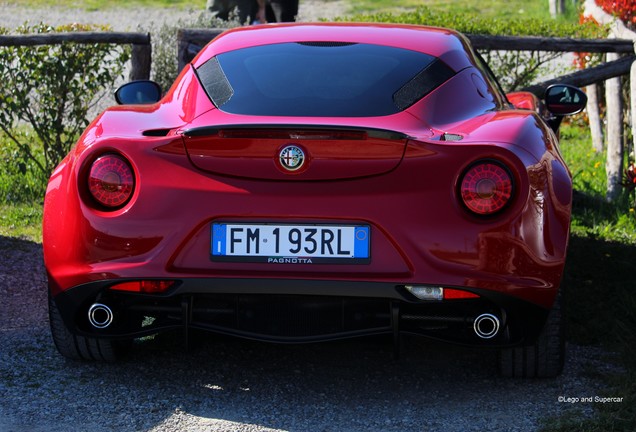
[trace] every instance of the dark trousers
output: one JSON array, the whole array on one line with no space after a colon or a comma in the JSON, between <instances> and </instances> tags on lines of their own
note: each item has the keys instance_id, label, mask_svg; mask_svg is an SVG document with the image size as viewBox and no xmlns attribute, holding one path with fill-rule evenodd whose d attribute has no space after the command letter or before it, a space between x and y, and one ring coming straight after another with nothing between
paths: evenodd
<instances>
[{"instance_id":1,"label":"dark trousers","mask_svg":"<svg viewBox=\"0 0 636 432\"><path fill-rule=\"evenodd\" d=\"M267 20L270 22L294 22L298 14L299 2L298 0L272 0L268 3L271 7L271 12L268 7L268 13Z\"/></svg>"}]
</instances>

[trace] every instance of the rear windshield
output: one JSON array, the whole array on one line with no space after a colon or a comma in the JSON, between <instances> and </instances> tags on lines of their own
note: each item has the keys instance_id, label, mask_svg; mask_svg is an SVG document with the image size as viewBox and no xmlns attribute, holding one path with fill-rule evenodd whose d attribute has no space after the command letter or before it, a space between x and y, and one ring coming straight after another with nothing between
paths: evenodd
<instances>
[{"instance_id":1,"label":"rear windshield","mask_svg":"<svg viewBox=\"0 0 636 432\"><path fill-rule=\"evenodd\" d=\"M414 51L370 44L312 43L285 43L246 48L221 54L204 63L197 72L205 90L212 101L218 108L228 113L250 115L327 117L336 116L354 117L391 115L406 109L452 76L454 72L435 57Z\"/></svg>"}]
</instances>

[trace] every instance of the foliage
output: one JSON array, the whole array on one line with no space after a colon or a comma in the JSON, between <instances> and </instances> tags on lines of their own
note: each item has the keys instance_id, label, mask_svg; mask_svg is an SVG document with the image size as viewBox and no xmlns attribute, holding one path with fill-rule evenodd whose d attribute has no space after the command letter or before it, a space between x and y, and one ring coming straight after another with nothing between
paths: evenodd
<instances>
[{"instance_id":1,"label":"foliage","mask_svg":"<svg viewBox=\"0 0 636 432\"><path fill-rule=\"evenodd\" d=\"M596 0L596 3L604 10L608 13L616 15L620 19L628 26L633 29L636 28L636 2L633 0Z\"/></svg>"},{"instance_id":2,"label":"foliage","mask_svg":"<svg viewBox=\"0 0 636 432\"><path fill-rule=\"evenodd\" d=\"M64 43L53 45L0 47L0 80L3 84L0 90L0 129L15 144L14 163L23 174L29 173L37 178L46 178L68 152L82 131L88 124L87 113L95 102L108 91L112 89L114 81L122 75L124 64L130 57L129 50L117 45ZM108 30L104 27L75 24L55 27L39 24L34 26L21 26L15 32L21 35L102 30ZM32 127L32 132L20 132L25 123ZM37 143L42 145L42 152L38 154L33 149ZM0 33L9 33L5 28Z\"/></svg>"},{"instance_id":3,"label":"foliage","mask_svg":"<svg viewBox=\"0 0 636 432\"><path fill-rule=\"evenodd\" d=\"M158 31L151 33L152 49L152 79L158 83L162 89L167 90L172 85L178 74L177 49L177 32L179 29L196 28L214 28L225 29L240 26L238 20L224 21L214 17L209 13L205 12L200 14L196 18L189 20L180 20L174 25L163 24Z\"/></svg>"},{"instance_id":4,"label":"foliage","mask_svg":"<svg viewBox=\"0 0 636 432\"><path fill-rule=\"evenodd\" d=\"M603 53L598 53L578 52L580 53L575 53L574 66L579 69L583 69L587 67L591 67L596 66L602 62L603 57ZM579 23L582 25L588 25L601 26L594 18L590 16L586 16L581 13L579 17Z\"/></svg>"},{"instance_id":5,"label":"foliage","mask_svg":"<svg viewBox=\"0 0 636 432\"><path fill-rule=\"evenodd\" d=\"M557 53L536 51L493 51L485 50L480 52L495 74L502 87L506 92L510 92L522 89L531 85L540 76L545 76L548 71L546 65L560 58L561 53ZM549 72L556 73L553 66Z\"/></svg>"}]
</instances>

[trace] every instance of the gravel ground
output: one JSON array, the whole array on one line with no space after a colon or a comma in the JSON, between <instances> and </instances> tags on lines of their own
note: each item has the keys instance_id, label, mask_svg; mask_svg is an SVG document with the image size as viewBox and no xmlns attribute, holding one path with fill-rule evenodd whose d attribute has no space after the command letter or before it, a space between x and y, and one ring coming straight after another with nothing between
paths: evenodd
<instances>
[{"instance_id":1,"label":"gravel ground","mask_svg":"<svg viewBox=\"0 0 636 432\"><path fill-rule=\"evenodd\" d=\"M309 345L282 346L225 338L205 338L186 354L175 338L170 336L137 343L126 361L114 365L66 361L56 352L49 333L46 306L46 285L40 244L0 236L0 401L0 430L5 432L34 431L68 432L73 431L310 431L534 431L547 419L569 412L576 416L587 416L593 412L594 403L565 403L558 399L604 396L602 376L614 370L605 353L596 348L569 346L565 374L554 380L513 380L496 377L496 352L474 350L431 343L417 338L406 338L401 360L392 358L392 345L388 339L368 339Z\"/></svg>"},{"instance_id":2,"label":"gravel ground","mask_svg":"<svg viewBox=\"0 0 636 432\"><path fill-rule=\"evenodd\" d=\"M171 24L180 20L195 19L203 10L158 9L152 8L109 9L101 11L89 11L78 9L57 8L35 9L6 4L0 1L0 26L9 29L13 29L27 22L34 24L41 22L52 25L60 25L76 22L84 24L108 24L116 31L137 31L141 28L147 31L153 26L160 26L164 23ZM344 15L348 9L348 2L344 0L301 0L299 10L298 21L314 22L320 18L331 18Z\"/></svg>"},{"instance_id":3,"label":"gravel ground","mask_svg":"<svg viewBox=\"0 0 636 432\"><path fill-rule=\"evenodd\" d=\"M593 403L562 403L558 399L603 396L602 376L614 370L605 353L596 348L570 346L564 375L554 380L521 381L498 378L495 373L496 354L431 343L408 337L401 360L393 360L391 342L382 338L312 345L282 346L222 338L203 340L187 354L169 337L138 343L127 361L115 365L69 362L57 353L50 338L46 306L46 277L42 262L41 244L0 237L0 428L2 432L35 431L262 431L535 431L546 419L569 412L576 416L592 415ZM114 10L96 13L71 9L34 10L0 4L0 25L11 29L27 21L60 24L74 22L112 24L115 30L127 31L197 15L199 11L159 11L154 9ZM301 1L301 19L305 21L344 14L346 1Z\"/></svg>"}]
</instances>

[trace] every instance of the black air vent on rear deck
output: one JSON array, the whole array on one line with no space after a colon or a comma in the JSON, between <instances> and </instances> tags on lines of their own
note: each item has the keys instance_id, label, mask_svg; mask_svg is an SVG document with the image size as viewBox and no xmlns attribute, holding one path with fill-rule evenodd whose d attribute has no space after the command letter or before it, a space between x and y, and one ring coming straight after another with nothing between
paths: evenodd
<instances>
[{"instance_id":1,"label":"black air vent on rear deck","mask_svg":"<svg viewBox=\"0 0 636 432\"><path fill-rule=\"evenodd\" d=\"M440 60L436 59L419 72L419 73L403 86L393 95L393 102L399 110L404 110L409 107L456 74L449 66L448 66Z\"/></svg>"},{"instance_id":2,"label":"black air vent on rear deck","mask_svg":"<svg viewBox=\"0 0 636 432\"><path fill-rule=\"evenodd\" d=\"M221 67L217 58L213 57L197 69L197 73L207 94L218 109L232 98L234 91Z\"/></svg>"},{"instance_id":3,"label":"black air vent on rear deck","mask_svg":"<svg viewBox=\"0 0 636 432\"><path fill-rule=\"evenodd\" d=\"M319 47L339 47L356 45L358 43L342 42L333 42L326 41L322 42L298 42L298 44L306 46Z\"/></svg>"}]
</instances>

